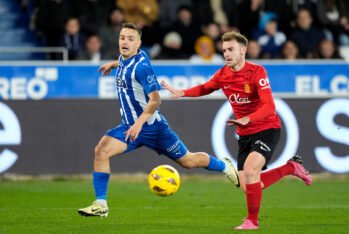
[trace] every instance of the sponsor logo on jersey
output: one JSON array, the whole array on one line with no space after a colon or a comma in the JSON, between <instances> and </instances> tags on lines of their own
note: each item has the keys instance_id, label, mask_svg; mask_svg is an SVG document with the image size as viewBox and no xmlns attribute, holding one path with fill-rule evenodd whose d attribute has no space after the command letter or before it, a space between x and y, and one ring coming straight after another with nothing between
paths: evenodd
<instances>
[{"instance_id":1,"label":"sponsor logo on jersey","mask_svg":"<svg viewBox=\"0 0 349 234\"><path fill-rule=\"evenodd\" d=\"M270 85L268 77L264 77L266 78L262 78L259 80L259 84L262 88L260 89L265 89L270 88Z\"/></svg>"},{"instance_id":2,"label":"sponsor logo on jersey","mask_svg":"<svg viewBox=\"0 0 349 234\"><path fill-rule=\"evenodd\" d=\"M244 89L246 93L250 93L251 92L251 88L249 84L248 83L244 85Z\"/></svg>"},{"instance_id":3,"label":"sponsor logo on jersey","mask_svg":"<svg viewBox=\"0 0 349 234\"><path fill-rule=\"evenodd\" d=\"M123 88L127 89L128 88L127 85L126 80L124 80L119 77L117 77L116 82L116 86L119 88Z\"/></svg>"},{"instance_id":4,"label":"sponsor logo on jersey","mask_svg":"<svg viewBox=\"0 0 349 234\"><path fill-rule=\"evenodd\" d=\"M248 97L240 97L240 94L231 94L229 97L229 101L233 104L235 103L240 104L244 104L251 103L251 102Z\"/></svg>"}]
</instances>

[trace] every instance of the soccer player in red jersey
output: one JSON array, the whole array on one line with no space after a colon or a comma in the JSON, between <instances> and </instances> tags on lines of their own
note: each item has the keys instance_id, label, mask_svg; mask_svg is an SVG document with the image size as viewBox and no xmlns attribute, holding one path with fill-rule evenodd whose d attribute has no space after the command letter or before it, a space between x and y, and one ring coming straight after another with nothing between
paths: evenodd
<instances>
[{"instance_id":1,"label":"soccer player in red jersey","mask_svg":"<svg viewBox=\"0 0 349 234\"><path fill-rule=\"evenodd\" d=\"M277 182L283 177L287 175L294 175L300 178L309 186L312 182L312 178L301 164L302 162L300 156L294 156L283 166L262 173L267 167L267 163L269 162L279 140L280 136L280 121L276 111L271 89L266 71L264 67L244 60L248 41L246 37L236 32L227 32L222 37L223 42L222 47L226 65L219 69L209 81L203 84L184 90L175 89L166 82L162 82L163 87L171 92L174 97L192 97L203 96L211 93L216 90L221 89L229 101L234 112L235 118L227 121L228 126L236 126L236 131L239 136L238 166L240 186L246 195L248 215L243 223L234 230L258 229L259 225L258 220L258 215L261 203L262 194L262 190Z\"/></svg>"}]
</instances>

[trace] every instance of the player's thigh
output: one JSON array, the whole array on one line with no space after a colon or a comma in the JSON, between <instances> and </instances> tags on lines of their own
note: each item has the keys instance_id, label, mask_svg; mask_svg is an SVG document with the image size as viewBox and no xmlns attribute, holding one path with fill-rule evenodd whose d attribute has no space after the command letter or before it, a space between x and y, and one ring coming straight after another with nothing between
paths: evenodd
<instances>
[{"instance_id":1,"label":"player's thigh","mask_svg":"<svg viewBox=\"0 0 349 234\"><path fill-rule=\"evenodd\" d=\"M184 143L182 142L178 136L172 129L168 127L160 130L162 131L158 131L158 135L156 135L156 138L150 141L145 142L144 145L154 150L159 154L162 154L173 160L178 160L183 157L183 156L188 154L189 156L188 150Z\"/></svg>"},{"instance_id":2,"label":"player's thigh","mask_svg":"<svg viewBox=\"0 0 349 234\"><path fill-rule=\"evenodd\" d=\"M118 155L123 153L127 150L128 146L125 142L123 142L118 139L108 136L104 135L106 136L103 136L97 145L95 151L96 155L101 154L108 158L114 156L114 155Z\"/></svg>"},{"instance_id":3,"label":"player's thigh","mask_svg":"<svg viewBox=\"0 0 349 234\"><path fill-rule=\"evenodd\" d=\"M264 156L261 153L254 151L250 153L246 159L243 167L245 172L247 171L245 170L261 171L266 162L266 160Z\"/></svg>"}]
</instances>

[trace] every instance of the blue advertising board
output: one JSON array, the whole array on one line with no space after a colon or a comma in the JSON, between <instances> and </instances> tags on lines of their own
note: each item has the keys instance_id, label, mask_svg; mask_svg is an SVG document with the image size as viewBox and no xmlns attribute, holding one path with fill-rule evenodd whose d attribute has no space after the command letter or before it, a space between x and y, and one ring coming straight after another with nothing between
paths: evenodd
<instances>
[{"instance_id":1,"label":"blue advertising board","mask_svg":"<svg viewBox=\"0 0 349 234\"><path fill-rule=\"evenodd\" d=\"M65 64L53 65L49 64L35 65L16 64L14 65L0 65L0 100L10 100L31 99L35 100L50 99L109 99L115 97L114 79L112 75L104 77L97 73L98 65L84 64ZM275 94L315 95L349 95L349 67L347 63L280 63L260 63L266 67L272 88ZM175 87L180 88L188 88L206 81L222 66L214 65L197 65L172 63L164 64L158 64L154 63L154 70L159 80L166 80ZM223 93L217 92L212 97L221 97ZM168 92L163 92L161 96L165 97L169 96Z\"/></svg>"}]
</instances>

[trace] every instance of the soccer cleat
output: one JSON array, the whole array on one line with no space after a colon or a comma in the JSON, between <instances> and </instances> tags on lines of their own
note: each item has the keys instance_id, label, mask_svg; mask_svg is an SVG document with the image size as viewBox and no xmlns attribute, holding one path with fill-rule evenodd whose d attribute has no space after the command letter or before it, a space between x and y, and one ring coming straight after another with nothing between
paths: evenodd
<instances>
[{"instance_id":1,"label":"soccer cleat","mask_svg":"<svg viewBox=\"0 0 349 234\"><path fill-rule=\"evenodd\" d=\"M247 219L245 219L243 223L239 226L235 227L234 230L255 230L259 228L259 226L254 224L251 220Z\"/></svg>"},{"instance_id":2,"label":"soccer cleat","mask_svg":"<svg viewBox=\"0 0 349 234\"><path fill-rule=\"evenodd\" d=\"M288 159L288 163L292 164L294 166L295 170L293 174L293 175L298 177L303 180L305 184L309 186L310 185L312 184L312 178L308 171L302 166L303 160L302 162L301 156L297 155L294 155L289 161Z\"/></svg>"},{"instance_id":3,"label":"soccer cleat","mask_svg":"<svg viewBox=\"0 0 349 234\"><path fill-rule=\"evenodd\" d=\"M95 202L91 203L93 204L89 206L88 207L79 209L78 212L80 215L85 216L94 216L107 217L108 215L108 208L104 206L103 206L95 201Z\"/></svg>"},{"instance_id":4,"label":"soccer cleat","mask_svg":"<svg viewBox=\"0 0 349 234\"><path fill-rule=\"evenodd\" d=\"M234 167L230 159L225 157L222 160L228 168L228 171L224 173L229 180L237 187L240 187L240 185L238 173L236 169Z\"/></svg>"}]
</instances>

